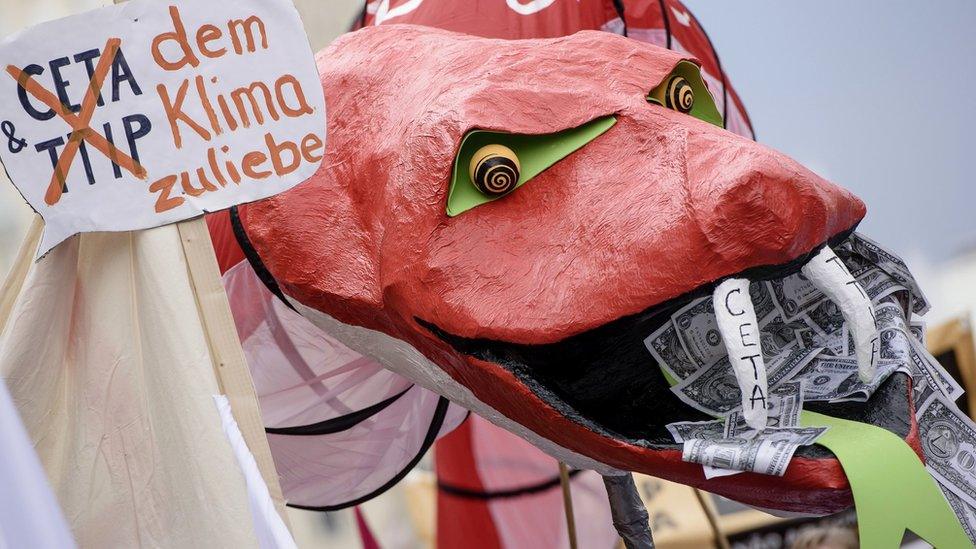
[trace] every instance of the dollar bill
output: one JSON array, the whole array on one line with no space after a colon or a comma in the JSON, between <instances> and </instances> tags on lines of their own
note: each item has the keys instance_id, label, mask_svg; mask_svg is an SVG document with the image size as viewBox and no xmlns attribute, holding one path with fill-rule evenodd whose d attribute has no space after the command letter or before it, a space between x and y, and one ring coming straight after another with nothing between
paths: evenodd
<instances>
[{"instance_id":1,"label":"dollar bill","mask_svg":"<svg viewBox=\"0 0 976 549\"><path fill-rule=\"evenodd\" d=\"M823 348L801 348L797 346L789 349L769 362L767 365L767 382L769 386L774 389L784 383L798 378L803 369L823 351Z\"/></svg>"},{"instance_id":2,"label":"dollar bill","mask_svg":"<svg viewBox=\"0 0 976 549\"><path fill-rule=\"evenodd\" d=\"M868 297L873 303L899 292L906 295L910 293L908 288L879 268L872 265L868 270L861 275L857 280L864 290Z\"/></svg>"},{"instance_id":3,"label":"dollar bill","mask_svg":"<svg viewBox=\"0 0 976 549\"><path fill-rule=\"evenodd\" d=\"M770 392L767 408L767 428L772 429L792 427L798 426L803 402L803 381L794 381L785 383ZM723 438L731 438L739 436L750 430L741 411L736 410L729 414L724 424Z\"/></svg>"},{"instance_id":4,"label":"dollar bill","mask_svg":"<svg viewBox=\"0 0 976 549\"><path fill-rule=\"evenodd\" d=\"M923 405L918 414L918 419L921 445L926 458L926 467L942 486L951 491L970 506L976 507L976 445L976 425L955 407L936 395Z\"/></svg>"},{"instance_id":5,"label":"dollar bill","mask_svg":"<svg viewBox=\"0 0 976 549\"><path fill-rule=\"evenodd\" d=\"M819 332L822 336L827 336L841 330L845 322L845 320L838 305L829 299L821 301L805 312L805 317Z\"/></svg>"},{"instance_id":6,"label":"dollar bill","mask_svg":"<svg viewBox=\"0 0 976 549\"><path fill-rule=\"evenodd\" d=\"M950 506L960 521L962 527L966 534L972 542L976 543L976 509L969 505L948 488L940 484L940 487Z\"/></svg>"},{"instance_id":7,"label":"dollar bill","mask_svg":"<svg viewBox=\"0 0 976 549\"><path fill-rule=\"evenodd\" d=\"M797 376L804 381L803 399L807 401L866 401L889 376L899 369L901 363L893 361L880 361L875 375L871 383L865 383L860 379L857 360L853 358L837 358L821 357L811 362Z\"/></svg>"},{"instance_id":8,"label":"dollar bill","mask_svg":"<svg viewBox=\"0 0 976 549\"><path fill-rule=\"evenodd\" d=\"M679 339L675 326L669 321L662 326L644 340L645 345L656 361L662 367L675 379L685 379L698 370L699 366L687 354Z\"/></svg>"},{"instance_id":9,"label":"dollar bill","mask_svg":"<svg viewBox=\"0 0 976 549\"><path fill-rule=\"evenodd\" d=\"M767 284L762 282L752 282L749 287L750 289L750 296L756 315L757 321L765 318L778 308Z\"/></svg>"},{"instance_id":10,"label":"dollar bill","mask_svg":"<svg viewBox=\"0 0 976 549\"><path fill-rule=\"evenodd\" d=\"M712 300L707 297L695 300L681 308L672 315L672 322L676 328L679 339L688 356L700 366L706 366L714 363L727 354L715 317Z\"/></svg>"},{"instance_id":11,"label":"dollar bill","mask_svg":"<svg viewBox=\"0 0 976 549\"><path fill-rule=\"evenodd\" d=\"M791 320L795 318L802 312L827 297L801 274L797 273L783 278L767 281L768 287L783 313L785 320Z\"/></svg>"},{"instance_id":12,"label":"dollar bill","mask_svg":"<svg viewBox=\"0 0 976 549\"><path fill-rule=\"evenodd\" d=\"M717 362L696 372L671 389L683 402L712 416L724 416L741 405L741 392L727 355ZM781 383L789 380L791 372L796 372L817 355L820 349L802 349L796 346L766 363L768 387L775 390Z\"/></svg>"},{"instance_id":13,"label":"dollar bill","mask_svg":"<svg viewBox=\"0 0 976 549\"><path fill-rule=\"evenodd\" d=\"M949 375L933 356L919 343L910 338L909 364L913 382L914 399L917 406L921 406L935 396L939 396L944 402L954 402L965 392L957 381Z\"/></svg>"},{"instance_id":14,"label":"dollar bill","mask_svg":"<svg viewBox=\"0 0 976 549\"><path fill-rule=\"evenodd\" d=\"M879 335L879 360L899 361L905 364L909 364L911 360L911 336L905 331L899 328L888 328L881 331Z\"/></svg>"},{"instance_id":15,"label":"dollar bill","mask_svg":"<svg viewBox=\"0 0 976 549\"><path fill-rule=\"evenodd\" d=\"M853 251L871 262L905 287L911 292L911 310L918 314L924 314L930 307L929 303L905 263L900 257L884 248L875 242L863 235L855 233L848 240Z\"/></svg>"},{"instance_id":16,"label":"dollar bill","mask_svg":"<svg viewBox=\"0 0 976 549\"><path fill-rule=\"evenodd\" d=\"M847 332L846 326L838 333L832 334L827 340L822 342L824 346L824 353L833 357L844 357L849 356L850 352L847 350L850 348L854 348L849 343L850 337Z\"/></svg>"},{"instance_id":17,"label":"dollar bill","mask_svg":"<svg viewBox=\"0 0 976 549\"><path fill-rule=\"evenodd\" d=\"M921 320L912 320L909 325L909 330L913 337L921 344L923 348L927 346L926 335L926 323Z\"/></svg>"},{"instance_id":18,"label":"dollar bill","mask_svg":"<svg viewBox=\"0 0 976 549\"><path fill-rule=\"evenodd\" d=\"M874 305L875 319L875 323L879 330L890 328L896 328L906 330L907 324L905 311L898 302L894 301L889 295Z\"/></svg>"},{"instance_id":19,"label":"dollar bill","mask_svg":"<svg viewBox=\"0 0 976 549\"><path fill-rule=\"evenodd\" d=\"M796 330L795 332L797 336L799 345L803 348L810 348L816 346L826 339L814 329L806 329Z\"/></svg>"},{"instance_id":20,"label":"dollar bill","mask_svg":"<svg viewBox=\"0 0 976 549\"><path fill-rule=\"evenodd\" d=\"M713 364L699 370L670 389L681 400L690 406L710 415L718 417L726 415L728 412L741 405L741 392L727 355Z\"/></svg>"},{"instance_id":21,"label":"dollar bill","mask_svg":"<svg viewBox=\"0 0 976 549\"><path fill-rule=\"evenodd\" d=\"M683 443L683 460L714 468L756 472L762 474L782 476L797 448L814 443L826 430L826 428L791 427L791 428L768 429L750 438L740 437L718 440L691 439Z\"/></svg>"},{"instance_id":22,"label":"dollar bill","mask_svg":"<svg viewBox=\"0 0 976 549\"><path fill-rule=\"evenodd\" d=\"M677 443L682 443L688 440L695 439L719 439L724 437L725 427L725 420L710 420L712 421L690 422L677 422L666 425L667 429Z\"/></svg>"},{"instance_id":23,"label":"dollar bill","mask_svg":"<svg viewBox=\"0 0 976 549\"><path fill-rule=\"evenodd\" d=\"M760 331L760 344L764 357L774 357L795 346L802 346L797 337L797 327L806 325L787 322L778 310L759 321Z\"/></svg>"},{"instance_id":24,"label":"dollar bill","mask_svg":"<svg viewBox=\"0 0 976 549\"><path fill-rule=\"evenodd\" d=\"M872 271L876 271L880 270L873 262L853 251L849 238L838 246L833 247L836 253L844 262L848 270L854 278L860 279Z\"/></svg>"},{"instance_id":25,"label":"dollar bill","mask_svg":"<svg viewBox=\"0 0 976 549\"><path fill-rule=\"evenodd\" d=\"M703 472L706 479L711 479L719 477L729 476L739 474L745 471L740 471L732 469L728 469L706 466L708 465L703 465Z\"/></svg>"}]
</instances>

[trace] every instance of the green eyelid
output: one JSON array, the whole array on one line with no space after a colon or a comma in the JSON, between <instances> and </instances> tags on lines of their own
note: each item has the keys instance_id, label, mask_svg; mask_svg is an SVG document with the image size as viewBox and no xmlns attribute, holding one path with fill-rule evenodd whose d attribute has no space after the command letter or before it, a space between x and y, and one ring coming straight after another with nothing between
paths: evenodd
<instances>
[{"instance_id":1,"label":"green eyelid","mask_svg":"<svg viewBox=\"0 0 976 549\"><path fill-rule=\"evenodd\" d=\"M605 132L617 122L615 116L606 116L591 121L578 127L551 134L536 135L509 134L498 132L474 130L464 136L455 159L449 191L446 210L448 216L453 217L480 205L502 198L507 195L489 196L483 193L476 187L469 174L469 166L474 153L486 145L502 145L512 150L517 156L520 169L519 178L515 186L509 193L513 192L540 173Z\"/></svg>"},{"instance_id":2,"label":"green eyelid","mask_svg":"<svg viewBox=\"0 0 976 549\"><path fill-rule=\"evenodd\" d=\"M665 105L661 99L668 84L673 77L682 77L690 84L694 93L694 104L691 111L686 114L720 127L724 127L723 119L715 104L712 96L702 78L700 68L692 62L683 60L679 62L671 73L659 85L649 92L647 98L648 102L663 106Z\"/></svg>"}]
</instances>

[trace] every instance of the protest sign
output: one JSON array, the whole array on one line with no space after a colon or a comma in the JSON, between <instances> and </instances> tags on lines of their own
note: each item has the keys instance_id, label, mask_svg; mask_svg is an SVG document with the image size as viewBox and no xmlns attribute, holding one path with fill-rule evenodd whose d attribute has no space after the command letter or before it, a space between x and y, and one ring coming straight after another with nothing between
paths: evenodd
<instances>
[{"instance_id":1,"label":"protest sign","mask_svg":"<svg viewBox=\"0 0 976 549\"><path fill-rule=\"evenodd\" d=\"M137 0L38 25L0 43L0 158L13 184L46 222L38 256L77 232L134 230L162 225L277 194L307 179L319 166L325 151L326 125L324 93L298 12L289 0L233 0L183 1Z\"/></svg>"}]
</instances>

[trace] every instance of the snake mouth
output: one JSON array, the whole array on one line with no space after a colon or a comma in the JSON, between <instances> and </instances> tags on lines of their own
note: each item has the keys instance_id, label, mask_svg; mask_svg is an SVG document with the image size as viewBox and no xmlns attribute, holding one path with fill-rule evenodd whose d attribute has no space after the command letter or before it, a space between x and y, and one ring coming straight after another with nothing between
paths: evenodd
<instances>
[{"instance_id":1,"label":"snake mouth","mask_svg":"<svg viewBox=\"0 0 976 549\"><path fill-rule=\"evenodd\" d=\"M541 400L569 419L603 436L644 448L667 450L679 448L665 426L671 422L708 420L714 418L689 405L677 396L658 362L645 345L645 339L671 320L674 313L695 300L708 295L716 288L714 282L664 303L657 304L637 314L625 317L554 343L533 345L457 336L431 322L416 318L418 323L459 353L507 370ZM905 438L912 429L907 375L896 374L880 385L867 402L808 402L804 408L837 417L875 424ZM851 229L832 238L808 253L784 264L754 267L734 275L754 282L779 280L795 275L824 247L840 244L852 233ZM797 457L831 457L829 451L819 446L806 446L797 451ZM732 387L718 388L734 390L735 379L731 379Z\"/></svg>"}]
</instances>

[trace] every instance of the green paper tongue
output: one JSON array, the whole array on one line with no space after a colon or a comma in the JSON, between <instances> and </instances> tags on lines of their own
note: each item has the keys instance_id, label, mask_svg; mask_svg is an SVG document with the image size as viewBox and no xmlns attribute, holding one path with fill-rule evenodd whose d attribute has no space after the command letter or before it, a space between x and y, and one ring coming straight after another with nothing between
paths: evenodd
<instances>
[{"instance_id":1,"label":"green paper tongue","mask_svg":"<svg viewBox=\"0 0 976 549\"><path fill-rule=\"evenodd\" d=\"M973 547L954 513L933 478L929 475L921 461L908 444L895 434L876 426L836 418L804 410L799 421L803 427L830 427L816 442L830 450L837 456L849 481L855 501L861 548L895 548L900 546L906 528L939 549L969 548Z\"/></svg>"},{"instance_id":2,"label":"green paper tongue","mask_svg":"<svg viewBox=\"0 0 976 549\"><path fill-rule=\"evenodd\" d=\"M898 548L907 528L938 549L973 548L972 544L938 486L910 446L902 439L889 431L873 425L846 420L804 410L800 416L800 425L804 427L829 427L816 443L832 451L842 465L854 496L861 547L868 549ZM662 368L662 372L672 386L678 383Z\"/></svg>"}]
</instances>

